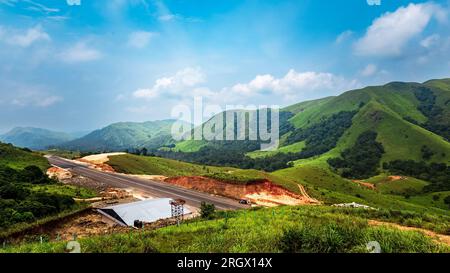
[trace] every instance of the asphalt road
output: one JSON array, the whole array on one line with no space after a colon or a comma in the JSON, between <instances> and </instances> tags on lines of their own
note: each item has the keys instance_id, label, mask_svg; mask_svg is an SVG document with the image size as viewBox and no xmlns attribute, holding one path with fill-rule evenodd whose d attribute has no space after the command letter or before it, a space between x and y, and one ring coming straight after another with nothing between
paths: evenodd
<instances>
[{"instance_id":1,"label":"asphalt road","mask_svg":"<svg viewBox=\"0 0 450 273\"><path fill-rule=\"evenodd\" d=\"M92 169L84 165L55 156L51 156L47 158L52 165L69 170L74 173L111 186L119 188L132 188L146 193L152 196L163 198L181 199L185 200L188 205L200 207L201 201L215 205L217 209L226 210L248 208L249 206L240 204L237 200L216 196L201 192L186 189L176 186L157 181L131 177L120 174L104 172Z\"/></svg>"}]
</instances>

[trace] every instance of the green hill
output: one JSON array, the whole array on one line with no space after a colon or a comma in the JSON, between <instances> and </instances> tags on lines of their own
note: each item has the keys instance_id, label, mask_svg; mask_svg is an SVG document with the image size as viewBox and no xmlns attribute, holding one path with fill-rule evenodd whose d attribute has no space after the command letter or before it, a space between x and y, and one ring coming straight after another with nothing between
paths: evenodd
<instances>
[{"instance_id":1,"label":"green hill","mask_svg":"<svg viewBox=\"0 0 450 273\"><path fill-rule=\"evenodd\" d=\"M282 128L288 128L288 130L282 131L280 153L298 153L307 146L303 143L307 137L298 141L289 141L290 136L296 130L304 135L308 134L307 130L330 118L343 112L356 112L352 120L352 124L339 139L338 143L328 148L335 148L335 155L352 146L358 136L364 131L372 130L378 133L377 141L381 142L386 149L381 162L386 162L398 159L422 161L422 149L425 144L433 155L424 160L430 162L441 162L446 164L450 163L450 145L448 141L450 124L450 94L449 79L429 81L423 84L394 82L381 86L375 86L347 92L339 96L304 102L287 107L281 110L282 116L289 118L285 120L280 120ZM190 140L177 143L173 151L184 153L194 153L212 146L218 150L225 147L229 148L230 144L217 141L211 142ZM250 145L244 149L248 156L255 158L274 156L277 152L266 153L253 150L258 145Z\"/></svg>"},{"instance_id":2,"label":"green hill","mask_svg":"<svg viewBox=\"0 0 450 273\"><path fill-rule=\"evenodd\" d=\"M450 186L450 144L448 140L450 127L450 79L428 81L424 84L395 82L380 86L373 86L346 92L339 96L299 103L282 109L280 122L281 128L280 146L277 151L265 152L259 151L259 142L243 141L185 141L177 143L172 151L162 150L159 155L203 164L270 170L275 175L305 185L314 197L332 203L352 201L371 204L376 206L401 207L408 210L421 210L423 205L447 210L449 206L442 201L448 194ZM356 168L373 168L371 175L362 175L364 182L372 183L370 176L380 175L384 180L375 191L352 182ZM383 151L377 160L371 152L364 154L364 149L369 149L371 144L357 147L358 139L369 131L375 136L374 143L379 143ZM388 175L401 175L405 177L402 190L387 191ZM432 202L432 191L442 197L441 201ZM422 173L405 168L412 165L422 169ZM345 165L340 167L330 165L330 159ZM345 153L345 160L352 160L345 164L335 159L341 159ZM389 164L397 161L395 168ZM418 192L417 184L423 185Z\"/></svg>"},{"instance_id":3,"label":"green hill","mask_svg":"<svg viewBox=\"0 0 450 273\"><path fill-rule=\"evenodd\" d=\"M81 138L60 145L60 148L68 150L87 151L91 152L112 151L122 151L128 149L141 148L145 147L151 149L173 144L175 142L171 136L171 130L174 120L164 120L160 121L152 121L140 123L128 122L115 123L99 130L97 130Z\"/></svg>"},{"instance_id":4,"label":"green hill","mask_svg":"<svg viewBox=\"0 0 450 273\"><path fill-rule=\"evenodd\" d=\"M0 166L6 166L15 169L19 170L31 165L37 166L43 171L50 167L49 163L45 158L38 154L25 149L21 149L14 146L10 144L5 144L0 142Z\"/></svg>"},{"instance_id":5,"label":"green hill","mask_svg":"<svg viewBox=\"0 0 450 273\"><path fill-rule=\"evenodd\" d=\"M75 138L69 134L60 132L56 132L44 129L39 128L25 127L16 127L7 133L0 136L0 140L6 143L10 143L18 147L24 147L35 150L42 150L46 149L51 146L55 146L68 141L69 141Z\"/></svg>"},{"instance_id":6,"label":"green hill","mask_svg":"<svg viewBox=\"0 0 450 273\"><path fill-rule=\"evenodd\" d=\"M77 204L72 198L89 198L95 196L95 193L87 189L83 189L73 186L65 185L58 183L54 180L49 178L45 173L50 166L46 158L37 153L33 152L28 149L15 147L10 144L6 144L0 143L0 239L3 239L14 233L23 231L41 223L53 220L62 215L66 215L78 210L86 207L86 204Z\"/></svg>"}]
</instances>

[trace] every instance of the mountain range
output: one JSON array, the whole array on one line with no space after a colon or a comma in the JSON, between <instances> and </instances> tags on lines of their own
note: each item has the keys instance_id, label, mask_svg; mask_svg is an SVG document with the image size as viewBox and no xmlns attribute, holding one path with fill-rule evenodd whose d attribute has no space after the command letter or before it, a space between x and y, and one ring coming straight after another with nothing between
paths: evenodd
<instances>
[{"instance_id":1,"label":"mountain range","mask_svg":"<svg viewBox=\"0 0 450 273\"><path fill-rule=\"evenodd\" d=\"M217 141L208 142L192 140L177 142L171 138L171 127L174 120L151 121L139 123L133 122L120 122L92 132L80 138L75 138L70 134L54 132L48 130L35 128L16 128L0 137L0 141L12 143L17 146L35 149L44 149L50 146L56 146L62 149L94 152L105 151L118 151L145 147L152 150L158 150L165 155L194 161L202 149L210 158L219 153L241 152L247 158L257 159L297 153L290 157L291 161L326 155L337 156L346 149L351 148L362 133L372 131L377 134L376 140L382 144L384 150L380 163L396 160L423 160L424 149L429 150L430 155L424 161L450 163L450 145L448 141L450 137L450 78L419 83L394 82L381 86L371 86L361 89L349 91L337 96L299 103L281 109L280 117L281 127L280 147L276 151L268 152L259 152L259 146L252 143Z\"/></svg>"},{"instance_id":2,"label":"mountain range","mask_svg":"<svg viewBox=\"0 0 450 273\"><path fill-rule=\"evenodd\" d=\"M146 147L148 149L153 149L168 145L174 144L176 142L172 139L171 132L172 125L176 120L162 120L158 121L151 121L139 123L135 122L125 122L115 123L98 130L92 132L83 137L59 145L59 148L67 150L73 150L85 152L119 151L129 150Z\"/></svg>"},{"instance_id":3,"label":"mountain range","mask_svg":"<svg viewBox=\"0 0 450 273\"><path fill-rule=\"evenodd\" d=\"M79 134L72 134L61 132L57 132L45 129L40 128L26 127L16 127L10 131L0 136L0 141L7 143L10 143L18 147L27 148L35 150L42 150L46 149L51 146L55 146L61 144L79 137Z\"/></svg>"},{"instance_id":4,"label":"mountain range","mask_svg":"<svg viewBox=\"0 0 450 273\"><path fill-rule=\"evenodd\" d=\"M423 145L431 150L432 154L426 161L450 163L450 78L441 80L433 80L423 83L409 83L395 82L380 86L373 86L346 92L338 96L298 103L281 109L280 118L280 146L277 151L263 152L255 149L259 146L249 145L245 155L253 158L270 157L281 154L296 153L304 153L297 159L302 159L332 153L337 154L353 146L359 135L367 131L374 131L377 135L376 139L383 144L384 150L381 162L386 162L398 159L422 161ZM176 144L172 152L193 153L208 149L230 149L230 143L220 141L212 142L188 140Z\"/></svg>"}]
</instances>

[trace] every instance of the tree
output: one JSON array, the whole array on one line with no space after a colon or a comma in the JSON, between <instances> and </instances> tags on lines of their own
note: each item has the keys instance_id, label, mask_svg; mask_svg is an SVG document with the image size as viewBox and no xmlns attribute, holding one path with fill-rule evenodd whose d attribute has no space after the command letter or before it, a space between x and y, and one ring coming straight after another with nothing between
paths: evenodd
<instances>
[{"instance_id":1,"label":"tree","mask_svg":"<svg viewBox=\"0 0 450 273\"><path fill-rule=\"evenodd\" d=\"M450 205L450 195L448 196L444 199L444 203L448 205Z\"/></svg>"},{"instance_id":2,"label":"tree","mask_svg":"<svg viewBox=\"0 0 450 273\"><path fill-rule=\"evenodd\" d=\"M332 158L328 160L329 165L333 167L336 171L346 178L359 179L364 179L378 174L378 169L384 150L382 144L376 141L377 133L372 131L366 131L360 135L352 148L344 150L341 155L341 158Z\"/></svg>"},{"instance_id":3,"label":"tree","mask_svg":"<svg viewBox=\"0 0 450 273\"><path fill-rule=\"evenodd\" d=\"M424 145L423 145L421 149L422 157L424 160L428 160L432 158L431 157L435 154L434 153L428 146Z\"/></svg>"},{"instance_id":4,"label":"tree","mask_svg":"<svg viewBox=\"0 0 450 273\"><path fill-rule=\"evenodd\" d=\"M206 219L211 219L214 217L215 211L215 205L213 204L209 204L205 202L202 202L200 208L201 210L200 215L201 213L201 218Z\"/></svg>"}]
</instances>

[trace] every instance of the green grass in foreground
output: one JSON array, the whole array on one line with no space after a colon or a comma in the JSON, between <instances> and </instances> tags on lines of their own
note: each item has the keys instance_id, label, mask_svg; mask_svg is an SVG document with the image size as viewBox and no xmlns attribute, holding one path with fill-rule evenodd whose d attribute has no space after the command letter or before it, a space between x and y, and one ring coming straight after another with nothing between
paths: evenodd
<instances>
[{"instance_id":1,"label":"green grass in foreground","mask_svg":"<svg viewBox=\"0 0 450 273\"><path fill-rule=\"evenodd\" d=\"M449 246L440 243L418 231L407 231L385 226L370 226L366 218L378 216L373 212L326 207L310 207L284 207L265 209L255 209L247 211L219 212L214 220L192 220L178 227L172 226L151 231L132 231L125 233L94 237L79 240L82 252L91 253L117 252L122 253L156 252L171 253L243 253L266 252L344 253L359 252L367 252L366 246L369 241L379 241L383 252L390 253L409 253L450 252ZM53 253L64 252L66 242L52 242L40 244L26 244L0 249L0 252L10 253L23 252ZM437 222L442 219L430 219ZM380 212L379 218L385 214Z\"/></svg>"}]
</instances>

